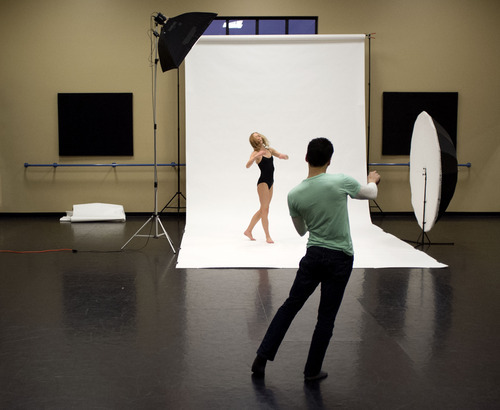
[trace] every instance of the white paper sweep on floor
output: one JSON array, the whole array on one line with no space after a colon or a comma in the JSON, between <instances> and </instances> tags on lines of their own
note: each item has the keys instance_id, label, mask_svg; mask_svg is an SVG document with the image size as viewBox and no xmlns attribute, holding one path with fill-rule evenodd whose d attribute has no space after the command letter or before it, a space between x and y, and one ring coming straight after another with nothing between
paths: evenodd
<instances>
[{"instance_id":1,"label":"white paper sweep on floor","mask_svg":"<svg viewBox=\"0 0 500 410\"><path fill-rule=\"evenodd\" d=\"M207 227L199 230L188 228L184 234L177 262L177 268L298 268L300 260L305 255L307 238L301 237L296 233L290 220L289 229L279 229L275 224L273 234L274 245L266 243L264 236L257 227L254 234L256 241L251 241L243 235L244 228L240 225L232 229L227 227L219 230L211 229ZM355 253L354 268L443 268L448 266L437 261L425 253L416 249L411 245L372 224L361 224L353 223L351 229Z\"/></svg>"},{"instance_id":2,"label":"white paper sweep on floor","mask_svg":"<svg viewBox=\"0 0 500 410\"><path fill-rule=\"evenodd\" d=\"M307 235L300 237L295 230L291 219L287 214L286 202L281 199L270 211L271 233L275 244L266 243L264 234L259 222L254 231L255 242L243 235L250 213L241 212L241 208L225 208L226 212L223 218L213 220L209 218L196 219L196 223L187 224L183 237L177 261L177 268L298 268L300 260L306 253ZM371 222L368 201L349 200L349 209L351 232L355 252L354 268L443 268L448 266L437 261L422 251L416 249L408 243L386 232Z\"/></svg>"},{"instance_id":3,"label":"white paper sweep on floor","mask_svg":"<svg viewBox=\"0 0 500 410\"><path fill-rule=\"evenodd\" d=\"M295 232L287 208L287 193L308 176L305 156L308 142L314 137L325 137L331 139L335 150L328 173L345 173L366 184L365 71L365 36L318 36L203 36L186 58L186 226L177 261L177 268L296 268L306 251L306 239ZM368 201L349 200L349 211L355 254L355 267L445 267L424 253L373 225L370 218ZM269 217L271 236L276 243L267 244L259 223L252 234L257 240L251 241L243 235L251 217L259 208L256 185L259 174L258 166L245 167L252 150L248 138L254 130L268 136L271 147L289 156L289 160L275 159L275 179ZM379 192L385 190L383 172Z\"/></svg>"},{"instance_id":4,"label":"white paper sweep on floor","mask_svg":"<svg viewBox=\"0 0 500 410\"><path fill-rule=\"evenodd\" d=\"M63 222L91 222L108 221L125 222L126 218L123 206L121 205L98 203L91 203L87 204L79 204L73 205L73 211L68 211L66 216L62 217L59 221Z\"/></svg>"}]
</instances>

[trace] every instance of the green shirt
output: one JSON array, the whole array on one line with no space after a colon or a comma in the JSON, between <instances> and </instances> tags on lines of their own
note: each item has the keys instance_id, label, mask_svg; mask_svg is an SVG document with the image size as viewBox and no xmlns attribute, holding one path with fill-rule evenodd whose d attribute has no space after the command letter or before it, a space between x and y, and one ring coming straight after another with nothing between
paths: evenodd
<instances>
[{"instance_id":1,"label":"green shirt","mask_svg":"<svg viewBox=\"0 0 500 410\"><path fill-rule=\"evenodd\" d=\"M309 232L307 247L316 246L342 251L351 256L354 252L350 232L347 204L347 196L356 197L361 187L358 181L351 177L343 174L328 174L324 173L317 176L306 179L288 193L288 205L291 218L301 217L304 221Z\"/></svg>"}]
</instances>

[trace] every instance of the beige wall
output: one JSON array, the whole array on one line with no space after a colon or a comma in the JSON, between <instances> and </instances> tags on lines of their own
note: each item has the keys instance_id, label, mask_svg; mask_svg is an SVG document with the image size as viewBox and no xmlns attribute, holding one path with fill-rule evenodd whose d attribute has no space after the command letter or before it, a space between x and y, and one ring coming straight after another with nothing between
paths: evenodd
<instances>
[{"instance_id":1,"label":"beige wall","mask_svg":"<svg viewBox=\"0 0 500 410\"><path fill-rule=\"evenodd\" d=\"M372 41L371 162L408 162L408 156L382 156L382 91L459 91L458 157L459 163L472 162L472 168L460 168L457 190L448 210L458 212L500 212L500 203L496 167L500 162L499 126L500 106L496 99L500 92L500 50L497 37L500 18L500 2L496 0L285 0L278 1L192 0L178 1L128 0L4 0L0 3L1 79L0 108L0 212L64 212L77 203L99 202L123 204L127 212L150 212L153 208L153 177L151 168L24 168L23 163L111 163L152 163L153 137L151 98L151 71L149 61L149 16L158 10L169 17L191 11L212 11L222 15L319 15L319 34L377 33ZM58 158L57 92L132 92L134 96L134 158ZM177 160L177 74L174 70L158 75L158 163L169 163ZM378 202L384 211L405 212L411 210L408 169L404 167L378 168L384 179ZM176 170L162 166L159 171L159 208L163 207L177 191ZM185 131L181 119L181 134Z\"/></svg>"}]
</instances>

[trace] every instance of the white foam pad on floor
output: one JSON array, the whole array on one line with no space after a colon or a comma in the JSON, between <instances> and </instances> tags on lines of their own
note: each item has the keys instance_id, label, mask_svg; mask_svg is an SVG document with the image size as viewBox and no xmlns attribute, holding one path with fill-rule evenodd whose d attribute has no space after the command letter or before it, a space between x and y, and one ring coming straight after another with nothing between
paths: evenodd
<instances>
[{"instance_id":1,"label":"white foam pad on floor","mask_svg":"<svg viewBox=\"0 0 500 410\"><path fill-rule=\"evenodd\" d=\"M73 211L68 211L66 216L62 217L59 221L63 222L89 222L110 221L125 222L126 218L123 206L121 205L98 203L91 203L87 204L79 204L73 205Z\"/></svg>"}]
</instances>

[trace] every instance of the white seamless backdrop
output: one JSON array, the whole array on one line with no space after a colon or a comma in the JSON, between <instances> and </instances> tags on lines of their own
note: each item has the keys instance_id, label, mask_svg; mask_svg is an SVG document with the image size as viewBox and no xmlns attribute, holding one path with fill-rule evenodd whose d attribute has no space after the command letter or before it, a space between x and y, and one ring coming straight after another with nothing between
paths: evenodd
<instances>
[{"instance_id":1,"label":"white seamless backdrop","mask_svg":"<svg viewBox=\"0 0 500 410\"><path fill-rule=\"evenodd\" d=\"M293 228L287 209L286 194L307 176L306 150L309 140L320 136L330 138L336 150L328 172L349 174L366 183L365 110L365 35L315 35L310 36L203 36L185 59L186 105L186 226L177 263L178 268L233 267L268 267L285 268L296 267L305 252L306 238L299 237ZM371 223L368 201L350 200L349 207L355 253L355 267L409 266L414 267L439 267L443 265L395 237L385 233ZM270 211L270 232L276 244L267 244L259 222L254 231L255 242L248 240L243 234L253 214L259 207L256 183L260 173L256 164L247 170L245 165L252 150L248 138L254 130L267 136L273 148L290 156L289 160L275 159L275 174L274 193Z\"/></svg>"}]
</instances>

